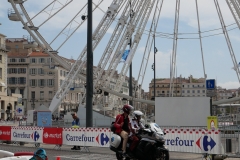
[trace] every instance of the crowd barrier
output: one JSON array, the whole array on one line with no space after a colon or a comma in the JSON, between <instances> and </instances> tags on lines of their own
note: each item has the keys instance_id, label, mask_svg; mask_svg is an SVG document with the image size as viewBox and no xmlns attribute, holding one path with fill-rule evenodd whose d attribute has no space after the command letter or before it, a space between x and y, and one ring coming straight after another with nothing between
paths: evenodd
<instances>
[{"instance_id":1,"label":"crowd barrier","mask_svg":"<svg viewBox=\"0 0 240 160\"><path fill-rule=\"evenodd\" d=\"M221 132L218 130L211 130L195 128L174 128L170 129L163 129L166 134L165 139L166 139L165 144L169 149L170 151L185 152L199 153L216 154L223 154L223 152L221 142Z\"/></svg>"},{"instance_id":2,"label":"crowd barrier","mask_svg":"<svg viewBox=\"0 0 240 160\"><path fill-rule=\"evenodd\" d=\"M27 127L17 126L19 127L11 126L0 126L0 140L20 142L39 143L51 144L60 145L77 145L82 146L109 147L112 133L109 128L62 128L40 127ZM163 130L166 134L165 138L166 140L165 144L169 149L170 151L185 152L198 153L217 154L221 154L223 153L221 145L221 132L218 130L210 130L195 128L169 128Z\"/></svg>"},{"instance_id":3,"label":"crowd barrier","mask_svg":"<svg viewBox=\"0 0 240 160\"><path fill-rule=\"evenodd\" d=\"M71 145L90 146L105 147L109 147L111 133L110 129L106 128L61 128L39 127L26 127L4 126L0 126L0 140L5 141L21 142L36 143L40 143L60 145Z\"/></svg>"}]
</instances>

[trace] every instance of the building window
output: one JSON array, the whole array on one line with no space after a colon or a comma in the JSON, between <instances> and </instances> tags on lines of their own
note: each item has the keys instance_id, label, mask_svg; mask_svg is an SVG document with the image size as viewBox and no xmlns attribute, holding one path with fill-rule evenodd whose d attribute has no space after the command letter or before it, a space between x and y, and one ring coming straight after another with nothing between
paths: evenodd
<instances>
[{"instance_id":1,"label":"building window","mask_svg":"<svg viewBox=\"0 0 240 160\"><path fill-rule=\"evenodd\" d=\"M44 87L45 85L45 80L43 79L39 79L38 82L38 86L40 87Z\"/></svg>"},{"instance_id":2,"label":"building window","mask_svg":"<svg viewBox=\"0 0 240 160\"><path fill-rule=\"evenodd\" d=\"M53 92L51 91L49 91L49 99L52 99L53 95L52 96Z\"/></svg>"},{"instance_id":3,"label":"building window","mask_svg":"<svg viewBox=\"0 0 240 160\"><path fill-rule=\"evenodd\" d=\"M162 91L162 93L165 93L165 91Z\"/></svg>"},{"instance_id":4,"label":"building window","mask_svg":"<svg viewBox=\"0 0 240 160\"><path fill-rule=\"evenodd\" d=\"M31 76L32 75L36 75L37 73L37 69L35 68L31 68L30 71Z\"/></svg>"},{"instance_id":5,"label":"building window","mask_svg":"<svg viewBox=\"0 0 240 160\"><path fill-rule=\"evenodd\" d=\"M2 63L2 55L0 55L0 63Z\"/></svg>"},{"instance_id":6,"label":"building window","mask_svg":"<svg viewBox=\"0 0 240 160\"><path fill-rule=\"evenodd\" d=\"M60 76L62 76L62 70L60 70Z\"/></svg>"},{"instance_id":7,"label":"building window","mask_svg":"<svg viewBox=\"0 0 240 160\"><path fill-rule=\"evenodd\" d=\"M197 93L200 93L200 90L198 90Z\"/></svg>"},{"instance_id":8,"label":"building window","mask_svg":"<svg viewBox=\"0 0 240 160\"><path fill-rule=\"evenodd\" d=\"M21 59L20 57L19 62L26 62L26 59L22 58Z\"/></svg>"},{"instance_id":9,"label":"building window","mask_svg":"<svg viewBox=\"0 0 240 160\"><path fill-rule=\"evenodd\" d=\"M36 59L35 58L31 58L31 63L36 63Z\"/></svg>"},{"instance_id":10,"label":"building window","mask_svg":"<svg viewBox=\"0 0 240 160\"><path fill-rule=\"evenodd\" d=\"M40 58L39 61L39 63L45 63L45 58Z\"/></svg>"},{"instance_id":11,"label":"building window","mask_svg":"<svg viewBox=\"0 0 240 160\"><path fill-rule=\"evenodd\" d=\"M9 77L11 78L8 78L8 84L17 84L17 78L13 77Z\"/></svg>"},{"instance_id":12,"label":"building window","mask_svg":"<svg viewBox=\"0 0 240 160\"><path fill-rule=\"evenodd\" d=\"M48 72L48 75L53 75L53 72L49 71L51 72Z\"/></svg>"},{"instance_id":13,"label":"building window","mask_svg":"<svg viewBox=\"0 0 240 160\"><path fill-rule=\"evenodd\" d=\"M20 93L22 96L23 99L24 97L24 89L20 89Z\"/></svg>"},{"instance_id":14,"label":"building window","mask_svg":"<svg viewBox=\"0 0 240 160\"><path fill-rule=\"evenodd\" d=\"M44 69L42 68L38 68L38 74L40 75L44 75Z\"/></svg>"},{"instance_id":15,"label":"building window","mask_svg":"<svg viewBox=\"0 0 240 160\"><path fill-rule=\"evenodd\" d=\"M187 90L187 93L190 93L190 90Z\"/></svg>"},{"instance_id":16,"label":"building window","mask_svg":"<svg viewBox=\"0 0 240 160\"><path fill-rule=\"evenodd\" d=\"M14 94L15 92L15 88L12 88L11 90L11 94Z\"/></svg>"},{"instance_id":17,"label":"building window","mask_svg":"<svg viewBox=\"0 0 240 160\"><path fill-rule=\"evenodd\" d=\"M44 100L44 91L40 91L40 100Z\"/></svg>"},{"instance_id":18,"label":"building window","mask_svg":"<svg viewBox=\"0 0 240 160\"><path fill-rule=\"evenodd\" d=\"M18 68L18 72L19 74L24 73L26 73L26 68Z\"/></svg>"},{"instance_id":19,"label":"building window","mask_svg":"<svg viewBox=\"0 0 240 160\"><path fill-rule=\"evenodd\" d=\"M195 93L195 90L192 90L192 93Z\"/></svg>"},{"instance_id":20,"label":"building window","mask_svg":"<svg viewBox=\"0 0 240 160\"><path fill-rule=\"evenodd\" d=\"M19 77L18 80L18 84L26 84L26 78L24 77Z\"/></svg>"},{"instance_id":21,"label":"building window","mask_svg":"<svg viewBox=\"0 0 240 160\"><path fill-rule=\"evenodd\" d=\"M17 68L8 68L8 73L10 74L15 73L16 75L17 71Z\"/></svg>"},{"instance_id":22,"label":"building window","mask_svg":"<svg viewBox=\"0 0 240 160\"><path fill-rule=\"evenodd\" d=\"M35 91L31 91L31 98L34 99L35 99Z\"/></svg>"},{"instance_id":23,"label":"building window","mask_svg":"<svg viewBox=\"0 0 240 160\"><path fill-rule=\"evenodd\" d=\"M2 68L0 68L0 79L2 79Z\"/></svg>"},{"instance_id":24,"label":"building window","mask_svg":"<svg viewBox=\"0 0 240 160\"><path fill-rule=\"evenodd\" d=\"M205 90L202 90L202 93L205 93Z\"/></svg>"},{"instance_id":25,"label":"building window","mask_svg":"<svg viewBox=\"0 0 240 160\"><path fill-rule=\"evenodd\" d=\"M10 61L11 62L16 62L16 59L15 58L11 58Z\"/></svg>"},{"instance_id":26,"label":"building window","mask_svg":"<svg viewBox=\"0 0 240 160\"><path fill-rule=\"evenodd\" d=\"M185 93L183 89L182 92L183 93Z\"/></svg>"},{"instance_id":27,"label":"building window","mask_svg":"<svg viewBox=\"0 0 240 160\"><path fill-rule=\"evenodd\" d=\"M54 79L48 79L47 82L48 82L48 86L54 86Z\"/></svg>"},{"instance_id":28,"label":"building window","mask_svg":"<svg viewBox=\"0 0 240 160\"><path fill-rule=\"evenodd\" d=\"M36 87L37 85L37 80L35 79L30 79L30 86L32 87Z\"/></svg>"}]
</instances>

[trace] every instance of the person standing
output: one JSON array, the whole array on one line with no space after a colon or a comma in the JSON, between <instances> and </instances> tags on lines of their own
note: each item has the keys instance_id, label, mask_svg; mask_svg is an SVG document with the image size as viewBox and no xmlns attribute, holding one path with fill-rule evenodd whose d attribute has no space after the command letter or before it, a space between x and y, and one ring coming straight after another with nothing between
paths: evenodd
<instances>
[{"instance_id":1,"label":"person standing","mask_svg":"<svg viewBox=\"0 0 240 160\"><path fill-rule=\"evenodd\" d=\"M72 124L72 128L79 128L80 126L80 120L77 116L75 112L74 112L71 114L73 119ZM80 150L81 149L80 146L74 146L74 147L70 149L72 150Z\"/></svg>"}]
</instances>

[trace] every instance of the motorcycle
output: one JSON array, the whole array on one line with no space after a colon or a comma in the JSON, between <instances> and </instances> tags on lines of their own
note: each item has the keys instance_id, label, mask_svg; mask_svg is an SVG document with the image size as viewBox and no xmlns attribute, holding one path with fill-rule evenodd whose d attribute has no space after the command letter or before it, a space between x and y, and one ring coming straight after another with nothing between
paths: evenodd
<instances>
[{"instance_id":1,"label":"motorcycle","mask_svg":"<svg viewBox=\"0 0 240 160\"><path fill-rule=\"evenodd\" d=\"M139 143L134 150L129 156L124 159L127 160L134 159L143 160L147 160L145 159L152 160L169 160L169 150L164 146L165 142L164 135L167 133L164 133L160 127L155 123L149 123L149 125L145 125L146 128L141 130L138 135L137 135L139 139ZM111 140L110 143L110 150L116 152L116 157L118 160L122 160L124 158L122 154L122 144L123 140L120 136L116 134L112 134ZM129 147L131 143L131 140L128 140L127 149L127 153L129 153Z\"/></svg>"}]
</instances>

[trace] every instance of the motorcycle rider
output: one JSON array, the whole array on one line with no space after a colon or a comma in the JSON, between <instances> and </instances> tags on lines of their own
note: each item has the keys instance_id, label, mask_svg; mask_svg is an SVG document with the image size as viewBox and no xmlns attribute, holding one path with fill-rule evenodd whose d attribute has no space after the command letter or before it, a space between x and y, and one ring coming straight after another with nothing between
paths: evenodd
<instances>
[{"instance_id":1,"label":"motorcycle rider","mask_svg":"<svg viewBox=\"0 0 240 160\"><path fill-rule=\"evenodd\" d=\"M133 117L130 122L131 126L130 124L130 129L131 133L130 134L130 138L132 141L131 145L130 146L130 151L133 151L138 144L139 140L139 139L136 134L138 133L140 129L144 129L145 128L141 120L141 117L143 114L141 111L137 110L133 112Z\"/></svg>"},{"instance_id":2,"label":"motorcycle rider","mask_svg":"<svg viewBox=\"0 0 240 160\"><path fill-rule=\"evenodd\" d=\"M117 115L116 118L115 123L120 125L121 126L120 131L115 132L120 134L119 135L123 138L123 142L122 146L123 156L125 157L127 156L126 151L126 149L128 138L130 131L130 122L129 115L131 111L132 109L133 111L133 107L131 105L125 104L127 105L124 105L122 109L124 113L122 114Z\"/></svg>"}]
</instances>

